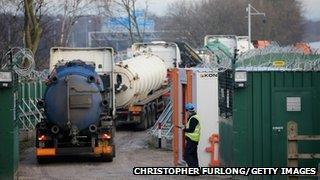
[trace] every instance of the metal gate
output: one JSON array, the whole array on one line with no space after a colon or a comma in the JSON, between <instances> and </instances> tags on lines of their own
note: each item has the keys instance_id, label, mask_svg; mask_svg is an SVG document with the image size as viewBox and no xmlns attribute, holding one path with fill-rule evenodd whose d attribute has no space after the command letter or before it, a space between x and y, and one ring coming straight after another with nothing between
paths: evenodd
<instances>
[{"instance_id":1,"label":"metal gate","mask_svg":"<svg viewBox=\"0 0 320 180\"><path fill-rule=\"evenodd\" d=\"M19 121L19 128L22 129L26 130L30 130L34 129L36 124L41 121L43 117L41 112L38 108L37 106L38 100L43 98L45 87L44 79L45 79L47 72L47 71L40 72L34 71L32 76L27 79L21 79L19 80L18 89L19 92L17 102L17 110L18 114L17 117Z\"/></svg>"}]
</instances>

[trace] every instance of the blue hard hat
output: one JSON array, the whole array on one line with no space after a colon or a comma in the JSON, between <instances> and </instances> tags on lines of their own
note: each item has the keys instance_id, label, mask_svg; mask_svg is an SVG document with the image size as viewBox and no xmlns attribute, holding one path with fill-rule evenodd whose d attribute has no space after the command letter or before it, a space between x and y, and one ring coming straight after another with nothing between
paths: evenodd
<instances>
[{"instance_id":1,"label":"blue hard hat","mask_svg":"<svg viewBox=\"0 0 320 180\"><path fill-rule=\"evenodd\" d=\"M188 111L195 111L195 105L191 103L187 103L185 106L185 110Z\"/></svg>"}]
</instances>

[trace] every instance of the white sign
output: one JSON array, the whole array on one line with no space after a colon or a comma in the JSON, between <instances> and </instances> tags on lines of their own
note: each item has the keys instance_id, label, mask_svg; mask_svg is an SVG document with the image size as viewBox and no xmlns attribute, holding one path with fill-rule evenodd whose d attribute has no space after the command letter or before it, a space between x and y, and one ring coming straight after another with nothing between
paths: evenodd
<instances>
[{"instance_id":1,"label":"white sign","mask_svg":"<svg viewBox=\"0 0 320 180\"><path fill-rule=\"evenodd\" d=\"M299 97L288 97L286 98L287 104L287 111L301 111L301 98Z\"/></svg>"}]
</instances>

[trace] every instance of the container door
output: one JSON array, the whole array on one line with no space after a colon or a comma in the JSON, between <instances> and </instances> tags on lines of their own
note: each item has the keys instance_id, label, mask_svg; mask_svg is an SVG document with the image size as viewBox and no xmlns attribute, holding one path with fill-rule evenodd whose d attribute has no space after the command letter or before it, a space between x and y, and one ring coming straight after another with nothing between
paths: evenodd
<instances>
[{"instance_id":1,"label":"container door","mask_svg":"<svg viewBox=\"0 0 320 180\"><path fill-rule=\"evenodd\" d=\"M272 167L283 167L287 166L287 122L292 120L298 122L298 133L308 134L312 133L312 91L294 91L290 90L288 91L277 91L273 93L272 113L271 132L271 141ZM300 164L299 160L299 166L304 166L304 164ZM303 147L303 149L310 149L307 147ZM302 147L300 143L298 148Z\"/></svg>"}]
</instances>

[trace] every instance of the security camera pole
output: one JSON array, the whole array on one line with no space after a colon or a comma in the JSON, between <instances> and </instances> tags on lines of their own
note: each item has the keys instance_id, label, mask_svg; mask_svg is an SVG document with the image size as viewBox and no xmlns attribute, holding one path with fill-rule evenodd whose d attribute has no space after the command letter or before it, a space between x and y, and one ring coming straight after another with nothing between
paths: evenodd
<instances>
[{"instance_id":1,"label":"security camera pole","mask_svg":"<svg viewBox=\"0 0 320 180\"><path fill-rule=\"evenodd\" d=\"M249 3L247 9L246 7L246 11L248 14L248 38L249 38L248 43L248 47L250 50L251 36L251 16L254 15L261 15L266 16L265 13L260 12L257 10ZM251 11L252 10L254 11Z\"/></svg>"}]
</instances>

